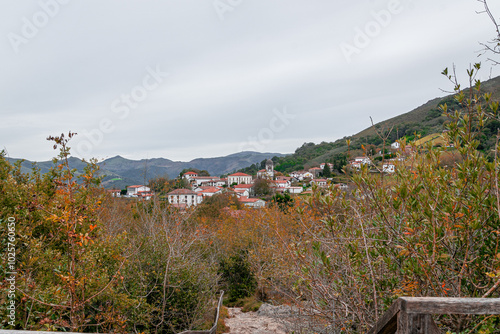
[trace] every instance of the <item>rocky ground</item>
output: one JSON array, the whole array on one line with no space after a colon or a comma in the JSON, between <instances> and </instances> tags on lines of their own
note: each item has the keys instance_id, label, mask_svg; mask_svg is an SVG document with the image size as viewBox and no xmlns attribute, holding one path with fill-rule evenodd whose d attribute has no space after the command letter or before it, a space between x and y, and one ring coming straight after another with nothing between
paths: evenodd
<instances>
[{"instance_id":1,"label":"rocky ground","mask_svg":"<svg viewBox=\"0 0 500 334\"><path fill-rule=\"evenodd\" d=\"M229 334L262 334L271 333L284 334L288 333L286 323L283 318L290 314L290 308L286 306L274 306L267 304L263 304L257 312L251 312L243 313L240 308L229 308L229 318L225 319L226 326L230 328Z\"/></svg>"}]
</instances>

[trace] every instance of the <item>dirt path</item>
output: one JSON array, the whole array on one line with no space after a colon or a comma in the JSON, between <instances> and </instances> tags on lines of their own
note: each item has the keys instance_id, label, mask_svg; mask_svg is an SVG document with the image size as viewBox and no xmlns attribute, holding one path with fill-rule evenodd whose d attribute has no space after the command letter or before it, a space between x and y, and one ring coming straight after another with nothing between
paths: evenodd
<instances>
[{"instance_id":1,"label":"dirt path","mask_svg":"<svg viewBox=\"0 0 500 334\"><path fill-rule=\"evenodd\" d=\"M225 319L225 323L230 329L229 334L264 334L269 333L286 334L285 326L275 319L262 314L262 312L251 312L243 313L240 308L229 308L229 318Z\"/></svg>"}]
</instances>

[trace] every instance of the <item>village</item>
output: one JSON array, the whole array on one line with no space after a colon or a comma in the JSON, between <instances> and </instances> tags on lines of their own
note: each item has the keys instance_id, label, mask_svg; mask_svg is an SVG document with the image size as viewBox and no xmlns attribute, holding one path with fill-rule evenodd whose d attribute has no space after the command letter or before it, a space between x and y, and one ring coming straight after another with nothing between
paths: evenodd
<instances>
[{"instance_id":1,"label":"village","mask_svg":"<svg viewBox=\"0 0 500 334\"><path fill-rule=\"evenodd\" d=\"M262 208L266 206L266 201L255 189L262 183L269 188L269 192L273 194L306 195L311 194L314 187L324 189L333 186L343 190L349 190L349 184L340 182L334 182L334 178L329 176L334 167L332 163L324 163L304 170L294 171L286 175L275 170L273 161L269 158L265 164L265 168L258 171L254 176L240 172L233 173L224 177L201 175L194 171L188 171L179 176L178 180L182 181L186 186L168 192L165 197L169 204L176 208L183 209L199 205L208 197L228 192L236 196L239 202L249 208ZM402 161L402 157L388 159L378 163L368 156L364 155L349 160L346 167L352 171L357 171L366 165L371 171L391 174L396 171L397 160ZM155 195L151 188L145 185L131 185L126 188L126 193L118 189L108 190L113 196L149 200ZM391 146L392 154L400 149L399 143L395 142ZM377 155L383 155L381 151ZM410 149L406 147L406 152Z\"/></svg>"}]
</instances>

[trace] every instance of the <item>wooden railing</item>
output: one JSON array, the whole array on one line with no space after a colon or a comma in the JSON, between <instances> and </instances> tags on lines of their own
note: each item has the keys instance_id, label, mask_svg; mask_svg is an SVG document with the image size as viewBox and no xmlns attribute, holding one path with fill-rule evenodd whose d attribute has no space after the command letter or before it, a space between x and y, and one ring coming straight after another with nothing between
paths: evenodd
<instances>
[{"instance_id":1,"label":"wooden railing","mask_svg":"<svg viewBox=\"0 0 500 334\"><path fill-rule=\"evenodd\" d=\"M215 314L215 317L214 324L210 330L190 330L184 331L177 334L216 334L217 330L217 326L220 314L220 307L221 309L223 299L224 291L221 291Z\"/></svg>"},{"instance_id":2,"label":"wooden railing","mask_svg":"<svg viewBox=\"0 0 500 334\"><path fill-rule=\"evenodd\" d=\"M500 298L448 298L426 297L402 297L397 299L367 334L414 334L423 333L430 334L441 333L432 318L432 314L460 314L483 315L500 314Z\"/></svg>"}]
</instances>

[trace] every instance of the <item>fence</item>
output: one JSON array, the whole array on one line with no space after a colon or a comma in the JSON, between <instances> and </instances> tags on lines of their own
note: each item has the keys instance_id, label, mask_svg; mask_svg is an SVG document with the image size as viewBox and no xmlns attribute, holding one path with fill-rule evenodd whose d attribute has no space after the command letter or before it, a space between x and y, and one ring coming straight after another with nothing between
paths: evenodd
<instances>
[{"instance_id":1,"label":"fence","mask_svg":"<svg viewBox=\"0 0 500 334\"><path fill-rule=\"evenodd\" d=\"M214 324L210 330L190 330L184 331L177 334L216 334L218 321L219 320L220 312L220 307L221 309L223 299L224 291L221 291L221 294L219 298L218 304L216 309L215 316Z\"/></svg>"},{"instance_id":2,"label":"fence","mask_svg":"<svg viewBox=\"0 0 500 334\"><path fill-rule=\"evenodd\" d=\"M500 298L448 298L426 297L401 297L396 300L382 317L367 334L418 334L422 333L431 334L441 333L432 318L432 314L458 314L483 315L500 314Z\"/></svg>"},{"instance_id":3,"label":"fence","mask_svg":"<svg viewBox=\"0 0 500 334\"><path fill-rule=\"evenodd\" d=\"M177 334L216 334L217 329L217 325L220 314L220 309L222 304L224 292L225 291L221 291L221 295L220 295L215 314L215 319L214 324L210 330L202 330L198 331L194 330L190 330L184 331ZM56 334L62 332L33 331L15 330L0 330L0 334ZM80 334L78 333L66 332L65 334Z\"/></svg>"}]
</instances>

